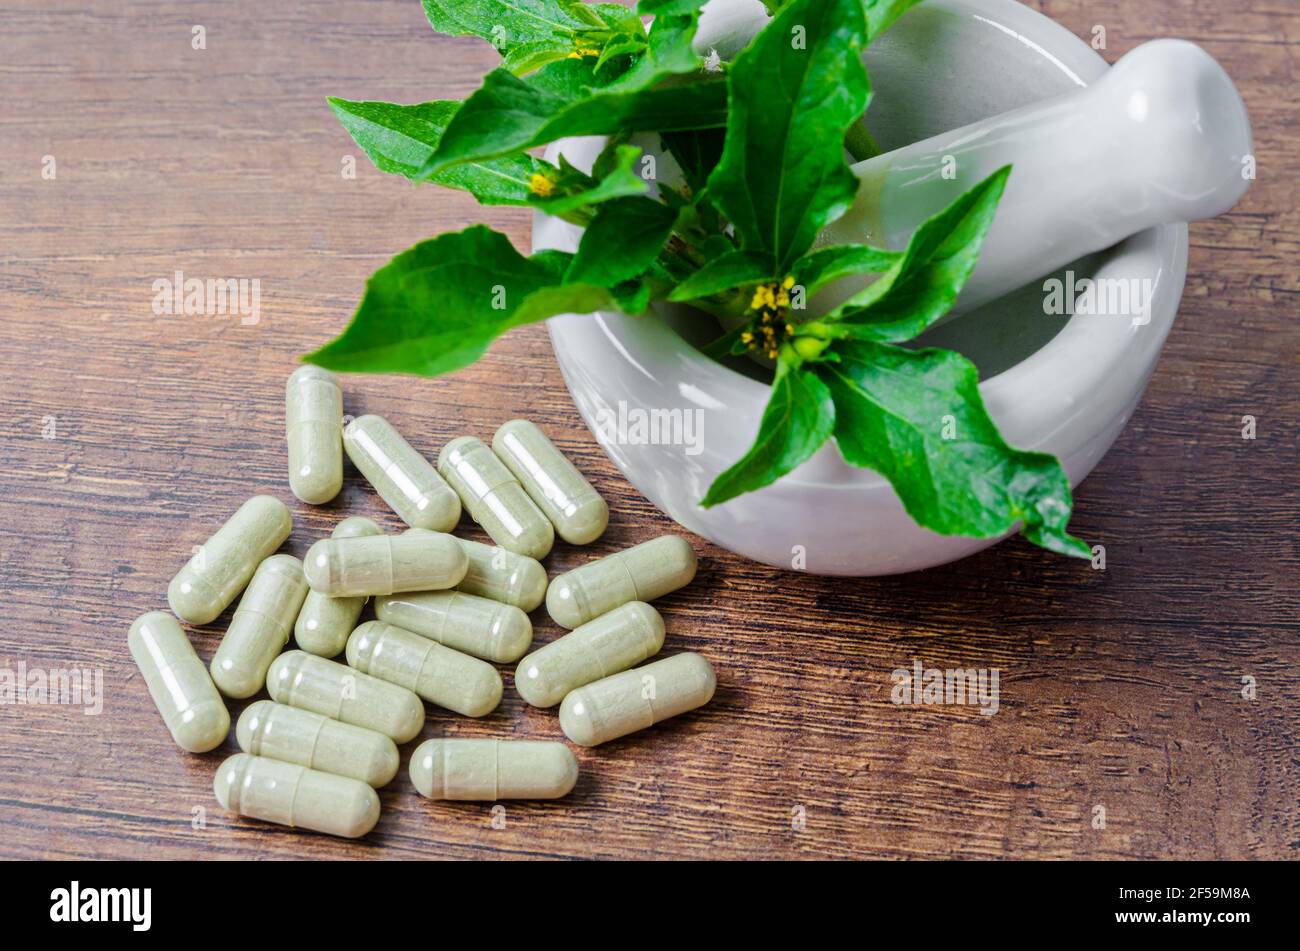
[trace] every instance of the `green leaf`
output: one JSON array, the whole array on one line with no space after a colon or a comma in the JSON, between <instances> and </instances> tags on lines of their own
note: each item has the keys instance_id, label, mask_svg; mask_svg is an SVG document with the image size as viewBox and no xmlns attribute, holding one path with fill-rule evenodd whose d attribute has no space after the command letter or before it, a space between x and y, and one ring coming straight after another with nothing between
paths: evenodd
<instances>
[{"instance_id":1,"label":"green leaf","mask_svg":"<svg viewBox=\"0 0 1300 951\"><path fill-rule=\"evenodd\" d=\"M634 11L618 4L587 4L577 0L564 0L573 15L581 17L591 22L594 32L585 36L580 42L583 47L591 47L599 37L607 37L599 44L600 52L593 69L602 80L612 79L626 71L631 62L631 58L645 53L647 49L646 29Z\"/></svg>"},{"instance_id":2,"label":"green leaf","mask_svg":"<svg viewBox=\"0 0 1300 951\"><path fill-rule=\"evenodd\" d=\"M612 5L606 4L593 4L587 3L582 0L558 0L561 6L574 18L591 27L602 27L606 25L606 21L601 14L601 8L607 10ZM625 15L629 12L625 8L619 7L621 14Z\"/></svg>"},{"instance_id":3,"label":"green leaf","mask_svg":"<svg viewBox=\"0 0 1300 951\"><path fill-rule=\"evenodd\" d=\"M914 351L890 345L866 341L840 343L835 350L838 359L814 365L834 401L835 439L846 462L878 471L889 480L910 516L920 525L940 534L987 538L1002 535L1019 523L1028 540L1054 551L1083 558L1092 557L1088 545L1065 532L1072 504L1068 478L1057 460L1048 454L1015 450L1006 444L983 406L975 366L954 352L932 349Z\"/></svg>"},{"instance_id":4,"label":"green leaf","mask_svg":"<svg viewBox=\"0 0 1300 951\"><path fill-rule=\"evenodd\" d=\"M649 305L651 299L652 283L648 275L623 282L609 289L618 309L629 315L636 315L645 311ZM575 312L571 307L570 312Z\"/></svg>"},{"instance_id":5,"label":"green leaf","mask_svg":"<svg viewBox=\"0 0 1300 951\"><path fill-rule=\"evenodd\" d=\"M663 147L667 149L682 170L686 182L696 196L704 192L708 178L720 159L725 141L725 132L720 129L704 129L695 131L669 132L660 136Z\"/></svg>"},{"instance_id":6,"label":"green leaf","mask_svg":"<svg viewBox=\"0 0 1300 951\"><path fill-rule=\"evenodd\" d=\"M646 47L644 36L636 34L615 34L603 47L594 68L598 73L614 60L623 57L644 54Z\"/></svg>"},{"instance_id":7,"label":"green leaf","mask_svg":"<svg viewBox=\"0 0 1300 951\"><path fill-rule=\"evenodd\" d=\"M644 28L635 11L618 3L586 3L581 0L559 0L572 16L582 20L594 28L616 32L645 33Z\"/></svg>"},{"instance_id":8,"label":"green leaf","mask_svg":"<svg viewBox=\"0 0 1300 951\"><path fill-rule=\"evenodd\" d=\"M628 135L614 135L606 138L605 144L593 162L591 174L595 177L602 178L612 173L623 161L621 150L628 145Z\"/></svg>"},{"instance_id":9,"label":"green leaf","mask_svg":"<svg viewBox=\"0 0 1300 951\"><path fill-rule=\"evenodd\" d=\"M818 232L849 209L859 182L846 165L842 148L847 128L861 117L870 99L870 86L860 58L866 35L860 0L795 0L784 8L733 61L727 77L729 110L724 153L708 182L711 201L733 223L743 249L770 255L775 270L783 272L810 247Z\"/></svg>"},{"instance_id":10,"label":"green leaf","mask_svg":"<svg viewBox=\"0 0 1300 951\"><path fill-rule=\"evenodd\" d=\"M698 247L706 261L710 261L736 250L730 238L720 234L712 234Z\"/></svg>"},{"instance_id":11,"label":"green leaf","mask_svg":"<svg viewBox=\"0 0 1300 951\"><path fill-rule=\"evenodd\" d=\"M568 136L720 127L726 118L725 84L719 80L662 86L658 83L675 75L695 70L700 62L690 46L695 30L695 15L657 19L648 36L646 52L622 76L601 87L588 60L567 59L549 64L523 79L502 68L488 73L479 89L467 99L446 130L438 148L420 171L431 175L459 162L489 158L544 144Z\"/></svg>"},{"instance_id":12,"label":"green leaf","mask_svg":"<svg viewBox=\"0 0 1300 951\"><path fill-rule=\"evenodd\" d=\"M527 205L557 216L618 197L643 194L649 188L634 168L641 152L633 146L619 145L602 156L604 167L596 178L582 173L561 159L561 168L524 153L452 166L430 179L433 183L468 190L484 205ZM331 99L330 104L342 123L379 169L417 180L418 166L428 157L460 102L440 101L408 106L388 103L360 102ZM545 180L549 195L535 192L536 175Z\"/></svg>"},{"instance_id":13,"label":"green leaf","mask_svg":"<svg viewBox=\"0 0 1300 951\"><path fill-rule=\"evenodd\" d=\"M709 261L694 274L678 286L668 297L668 301L679 302L704 297L744 285L772 279L774 275L770 259L765 255L744 251L733 251Z\"/></svg>"},{"instance_id":14,"label":"green leaf","mask_svg":"<svg viewBox=\"0 0 1300 951\"><path fill-rule=\"evenodd\" d=\"M562 286L562 276L573 256L546 250L527 259L518 253L504 235L478 224L461 232L449 233L411 247L373 274L353 319L340 336L303 359L334 370L357 372L397 372L432 376L457 370L477 360L497 336L514 327L556 314L618 307L617 298L609 291L584 284Z\"/></svg>"},{"instance_id":15,"label":"green leaf","mask_svg":"<svg viewBox=\"0 0 1300 951\"><path fill-rule=\"evenodd\" d=\"M599 135L662 129L670 130L717 127L726 121L725 84L719 80L622 93L600 93L576 100L573 92L557 92L548 87L560 72L572 79L574 69L591 69L576 60L563 60L549 65L523 79L504 69L493 70L453 118L436 151L419 171L421 175L434 175L457 163L493 158L570 136Z\"/></svg>"},{"instance_id":16,"label":"green leaf","mask_svg":"<svg viewBox=\"0 0 1300 951\"><path fill-rule=\"evenodd\" d=\"M917 4L921 0L862 0L867 23L867 40L868 44L891 26L898 17Z\"/></svg>"},{"instance_id":17,"label":"green leaf","mask_svg":"<svg viewBox=\"0 0 1300 951\"><path fill-rule=\"evenodd\" d=\"M563 313L587 313L603 310L621 310L620 297L608 289L587 284L557 284L541 288L526 297L512 316L512 326L520 326Z\"/></svg>"},{"instance_id":18,"label":"green leaf","mask_svg":"<svg viewBox=\"0 0 1300 951\"><path fill-rule=\"evenodd\" d=\"M547 65L527 77L518 77L505 68L489 71L478 90L463 103L458 115L440 141L439 147L420 170L422 176L432 175L460 162L496 157L540 144L536 137L544 134L547 124L562 114L575 99L581 100L594 78L591 66L581 60L565 59Z\"/></svg>"},{"instance_id":19,"label":"green leaf","mask_svg":"<svg viewBox=\"0 0 1300 951\"><path fill-rule=\"evenodd\" d=\"M650 267L671 233L677 216L675 212L661 203L645 197L628 197L613 200L601 205L584 233L576 253L565 275L566 282L583 282L604 287L612 287L642 274Z\"/></svg>"},{"instance_id":20,"label":"green leaf","mask_svg":"<svg viewBox=\"0 0 1300 951\"><path fill-rule=\"evenodd\" d=\"M743 354L747 349L740 337L748 327L743 322L702 347L700 349L703 354L713 359L717 360L727 356Z\"/></svg>"},{"instance_id":21,"label":"green leaf","mask_svg":"<svg viewBox=\"0 0 1300 951\"><path fill-rule=\"evenodd\" d=\"M796 284L803 286L808 297L832 281L854 274L886 272L903 258L903 252L875 248L865 245L836 245L821 248L804 255L793 264L792 271Z\"/></svg>"},{"instance_id":22,"label":"green leaf","mask_svg":"<svg viewBox=\"0 0 1300 951\"><path fill-rule=\"evenodd\" d=\"M572 45L561 45L548 41L537 41L513 45L505 52L501 66L515 75L522 76L535 71L552 62L569 58L573 52Z\"/></svg>"},{"instance_id":23,"label":"green leaf","mask_svg":"<svg viewBox=\"0 0 1300 951\"><path fill-rule=\"evenodd\" d=\"M643 194L649 189L646 182L633 169L641 152L636 146L620 145L614 151L613 159L598 178L586 174L575 168L561 155L559 171L548 178L550 195L532 194L526 203L551 215L560 216L582 207L595 205L618 198Z\"/></svg>"},{"instance_id":24,"label":"green leaf","mask_svg":"<svg viewBox=\"0 0 1300 951\"><path fill-rule=\"evenodd\" d=\"M839 321L843 326L839 330L848 337L898 343L916 336L950 309L976 265L983 240L992 223L1011 167L1006 165L955 199L948 207L925 221L914 233L901 258L878 279L824 318L828 321Z\"/></svg>"},{"instance_id":25,"label":"green leaf","mask_svg":"<svg viewBox=\"0 0 1300 951\"><path fill-rule=\"evenodd\" d=\"M447 100L408 105L379 102L355 102L331 97L329 104L341 123L374 164L382 171L418 181L417 171L433 151L452 116L460 105L457 101ZM466 190L484 205L526 205L531 198L528 185L533 174L542 174L553 167L547 163L526 154L463 164L450 168L429 180L434 184Z\"/></svg>"},{"instance_id":26,"label":"green leaf","mask_svg":"<svg viewBox=\"0 0 1300 951\"><path fill-rule=\"evenodd\" d=\"M754 444L742 459L717 477L700 503L704 509L720 504L742 494L769 485L798 467L815 453L831 435L835 425L835 409L826 385L815 374L797 368L784 359L779 361L768 404L765 409Z\"/></svg>"},{"instance_id":27,"label":"green leaf","mask_svg":"<svg viewBox=\"0 0 1300 951\"><path fill-rule=\"evenodd\" d=\"M640 0L636 7L638 14L659 16L670 15L681 15L699 11L709 0Z\"/></svg>"},{"instance_id":28,"label":"green leaf","mask_svg":"<svg viewBox=\"0 0 1300 951\"><path fill-rule=\"evenodd\" d=\"M503 52L519 44L549 41L572 48L571 38L585 23L573 18L560 0L422 0L426 16L435 30L450 36L475 36L487 41Z\"/></svg>"},{"instance_id":29,"label":"green leaf","mask_svg":"<svg viewBox=\"0 0 1300 951\"><path fill-rule=\"evenodd\" d=\"M603 88L602 92L644 90L669 77L698 71L703 65L703 59L694 52L693 44L698 18L696 10L685 14L661 15L656 17L646 37L645 51L628 72Z\"/></svg>"},{"instance_id":30,"label":"green leaf","mask_svg":"<svg viewBox=\"0 0 1300 951\"><path fill-rule=\"evenodd\" d=\"M594 62L588 58L576 57L553 63L519 81L530 92L537 92L550 99L567 101L582 98L590 94L592 87L597 81L594 70ZM488 73L480 89L469 98L477 96L496 73Z\"/></svg>"},{"instance_id":31,"label":"green leaf","mask_svg":"<svg viewBox=\"0 0 1300 951\"><path fill-rule=\"evenodd\" d=\"M867 43L869 43L882 33L900 16L921 0L860 0L867 20ZM785 0L761 0L772 16L785 4Z\"/></svg>"}]
</instances>

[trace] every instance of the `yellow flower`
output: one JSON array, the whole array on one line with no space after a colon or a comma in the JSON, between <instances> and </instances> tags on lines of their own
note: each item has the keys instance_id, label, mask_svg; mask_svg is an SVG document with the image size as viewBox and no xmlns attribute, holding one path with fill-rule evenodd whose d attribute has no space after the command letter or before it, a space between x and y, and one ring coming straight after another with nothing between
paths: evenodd
<instances>
[{"instance_id":1,"label":"yellow flower","mask_svg":"<svg viewBox=\"0 0 1300 951\"><path fill-rule=\"evenodd\" d=\"M531 193L543 197L548 197L554 192L554 183L547 177L540 173L533 173L530 177L528 186Z\"/></svg>"},{"instance_id":2,"label":"yellow flower","mask_svg":"<svg viewBox=\"0 0 1300 951\"><path fill-rule=\"evenodd\" d=\"M796 328L787 318L791 300L789 292L794 286L794 277L788 276L780 281L765 282L755 286L749 307L751 313L747 327L740 338L749 351L774 360L785 343L795 338Z\"/></svg>"}]
</instances>

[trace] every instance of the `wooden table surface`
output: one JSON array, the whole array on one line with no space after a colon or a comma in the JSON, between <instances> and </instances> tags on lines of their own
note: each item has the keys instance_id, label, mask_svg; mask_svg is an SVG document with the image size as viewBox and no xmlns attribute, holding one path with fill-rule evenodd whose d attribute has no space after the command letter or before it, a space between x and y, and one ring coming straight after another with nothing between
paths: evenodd
<instances>
[{"instance_id":1,"label":"wooden table surface","mask_svg":"<svg viewBox=\"0 0 1300 951\"><path fill-rule=\"evenodd\" d=\"M0 69L7 86L0 109L0 406L0 670L83 668L102 673L102 714L67 705L0 705L0 856L197 858L674 857L968 857L1289 858L1300 854L1300 688L1300 560L1296 547L1300 209L1294 179L1299 126L1300 8L1290 1L1050 0L1037 6L1085 39L1103 24L1111 61L1141 41L1167 35L1197 40L1229 68L1253 117L1260 175L1240 207L1219 220L1195 225L1182 312L1140 408L1114 449L1077 493L1076 531L1108 549L1104 573L1012 541L952 566L892 579L806 578L747 562L694 537L702 568L694 585L662 601L671 650L699 650L717 667L720 689L708 709L579 756L583 775L573 795L556 803L434 804L415 794L403 769L382 795L383 819L363 842L343 841L227 816L212 798L212 773L236 743L193 757L171 744L126 649L125 631L139 613L166 608L165 585L195 546L249 495L267 491L291 503L296 525L287 550L300 555L348 512L399 524L354 472L336 502L314 509L289 496L283 448L283 382L298 357L343 327L367 275L395 252L422 238L484 218L526 247L529 217L375 172L326 109L325 95L405 101L468 95L495 57L483 44L434 36L416 0L204 4L3 0ZM447 379L347 378L347 412L385 414L429 456L455 434L489 435L503 419L523 415L542 423L612 503L611 528L596 550L608 552L675 527L622 479L576 415L540 326L513 333L476 366ZM181 270L188 276L259 278L261 321L155 315L153 282ZM919 660L928 667L998 668L1001 710L891 704L891 671ZM561 737L554 713L525 707L506 675L506 701L482 722L431 711L424 735ZM205 660L216 648L229 614L193 634ZM562 545L547 562L553 575L587 556ZM535 618L539 643L559 634L542 610ZM1257 439L1242 440L1242 416L1256 417ZM191 48L193 25L206 27L206 50ZM346 157L357 156L355 180L340 174Z\"/></svg>"}]
</instances>

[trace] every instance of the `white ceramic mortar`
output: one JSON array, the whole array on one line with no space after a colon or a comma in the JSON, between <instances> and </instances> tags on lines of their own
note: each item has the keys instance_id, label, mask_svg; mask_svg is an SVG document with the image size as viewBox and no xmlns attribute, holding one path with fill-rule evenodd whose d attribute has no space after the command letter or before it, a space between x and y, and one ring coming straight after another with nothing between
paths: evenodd
<instances>
[{"instance_id":1,"label":"white ceramic mortar","mask_svg":"<svg viewBox=\"0 0 1300 951\"><path fill-rule=\"evenodd\" d=\"M728 549L775 566L839 575L895 574L939 565L977 552L998 540L940 536L914 524L883 476L844 464L832 441L792 474L769 487L706 511L696 505L715 477L748 451L767 400L769 388L746 371L721 365L700 353L670 325L709 319L677 310L632 318L615 312L555 317L548 323L554 349L577 408L611 459L638 490L682 526ZM1090 278L1152 281L1149 321L1080 314L1050 325L1041 312L1042 290L1019 294L967 316L990 315L984 337L1005 335L1011 348L1028 336L1050 340L981 384L983 399L1009 444L1058 456L1075 486L1087 476L1118 437L1145 388L1172 323L1184 285L1187 257L1187 225L1169 224L1143 231L1087 263ZM1094 82L1108 65L1089 45L1048 18L1012 0L930 0L903 16L866 54L875 97L867 121L882 148L891 149ZM700 439L689 445L629 440L613 430L621 410L669 417L689 413L701 423ZM715 0L706 11L700 34L727 58L762 11L756 0ZM538 214L533 227L533 247L575 250L581 232L567 223ZM555 144L547 157L562 152L579 167L590 166L601 140L580 139ZM966 315L943 329L956 333Z\"/></svg>"}]
</instances>

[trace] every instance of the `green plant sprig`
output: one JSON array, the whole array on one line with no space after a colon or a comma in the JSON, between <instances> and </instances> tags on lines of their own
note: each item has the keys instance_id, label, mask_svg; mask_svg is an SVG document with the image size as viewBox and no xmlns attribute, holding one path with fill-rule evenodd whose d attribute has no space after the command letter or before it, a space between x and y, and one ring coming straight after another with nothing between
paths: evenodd
<instances>
[{"instance_id":1,"label":"green plant sprig","mask_svg":"<svg viewBox=\"0 0 1300 951\"><path fill-rule=\"evenodd\" d=\"M712 507L769 485L794 470L832 439L846 462L882 473L916 523L940 534L995 538L1018 527L1031 543L1086 559L1091 549L1066 531L1072 505L1069 480L1055 457L1009 447L982 405L975 366L955 352L902 347L947 313L973 270L1011 169L1001 168L921 224L902 251L852 244L813 248L817 236L851 207L859 184L844 155L877 151L861 122L872 95L861 51L918 0L769 0L770 20L730 63L713 62L693 49L702 0L641 0L636 9L568 0L422 0L435 30L492 42L503 60L465 102L439 100L412 105L330 99L330 108L381 171L468 192L483 204L536 208L586 228L574 254L547 250L525 257L503 235L480 225L418 243L373 274L355 316L340 336L304 359L335 370L440 375L477 361L498 334L557 314L617 310L636 316L658 301L686 302L730 327L706 352L714 356L752 354L774 365L771 395L750 450L710 486L700 505ZM539 158L527 150L574 135L604 135L608 142L589 172ZM874 273L875 280L828 314L804 321L798 304L837 279ZM653 159L633 143L653 132L680 171L680 180L653 175Z\"/></svg>"}]
</instances>

